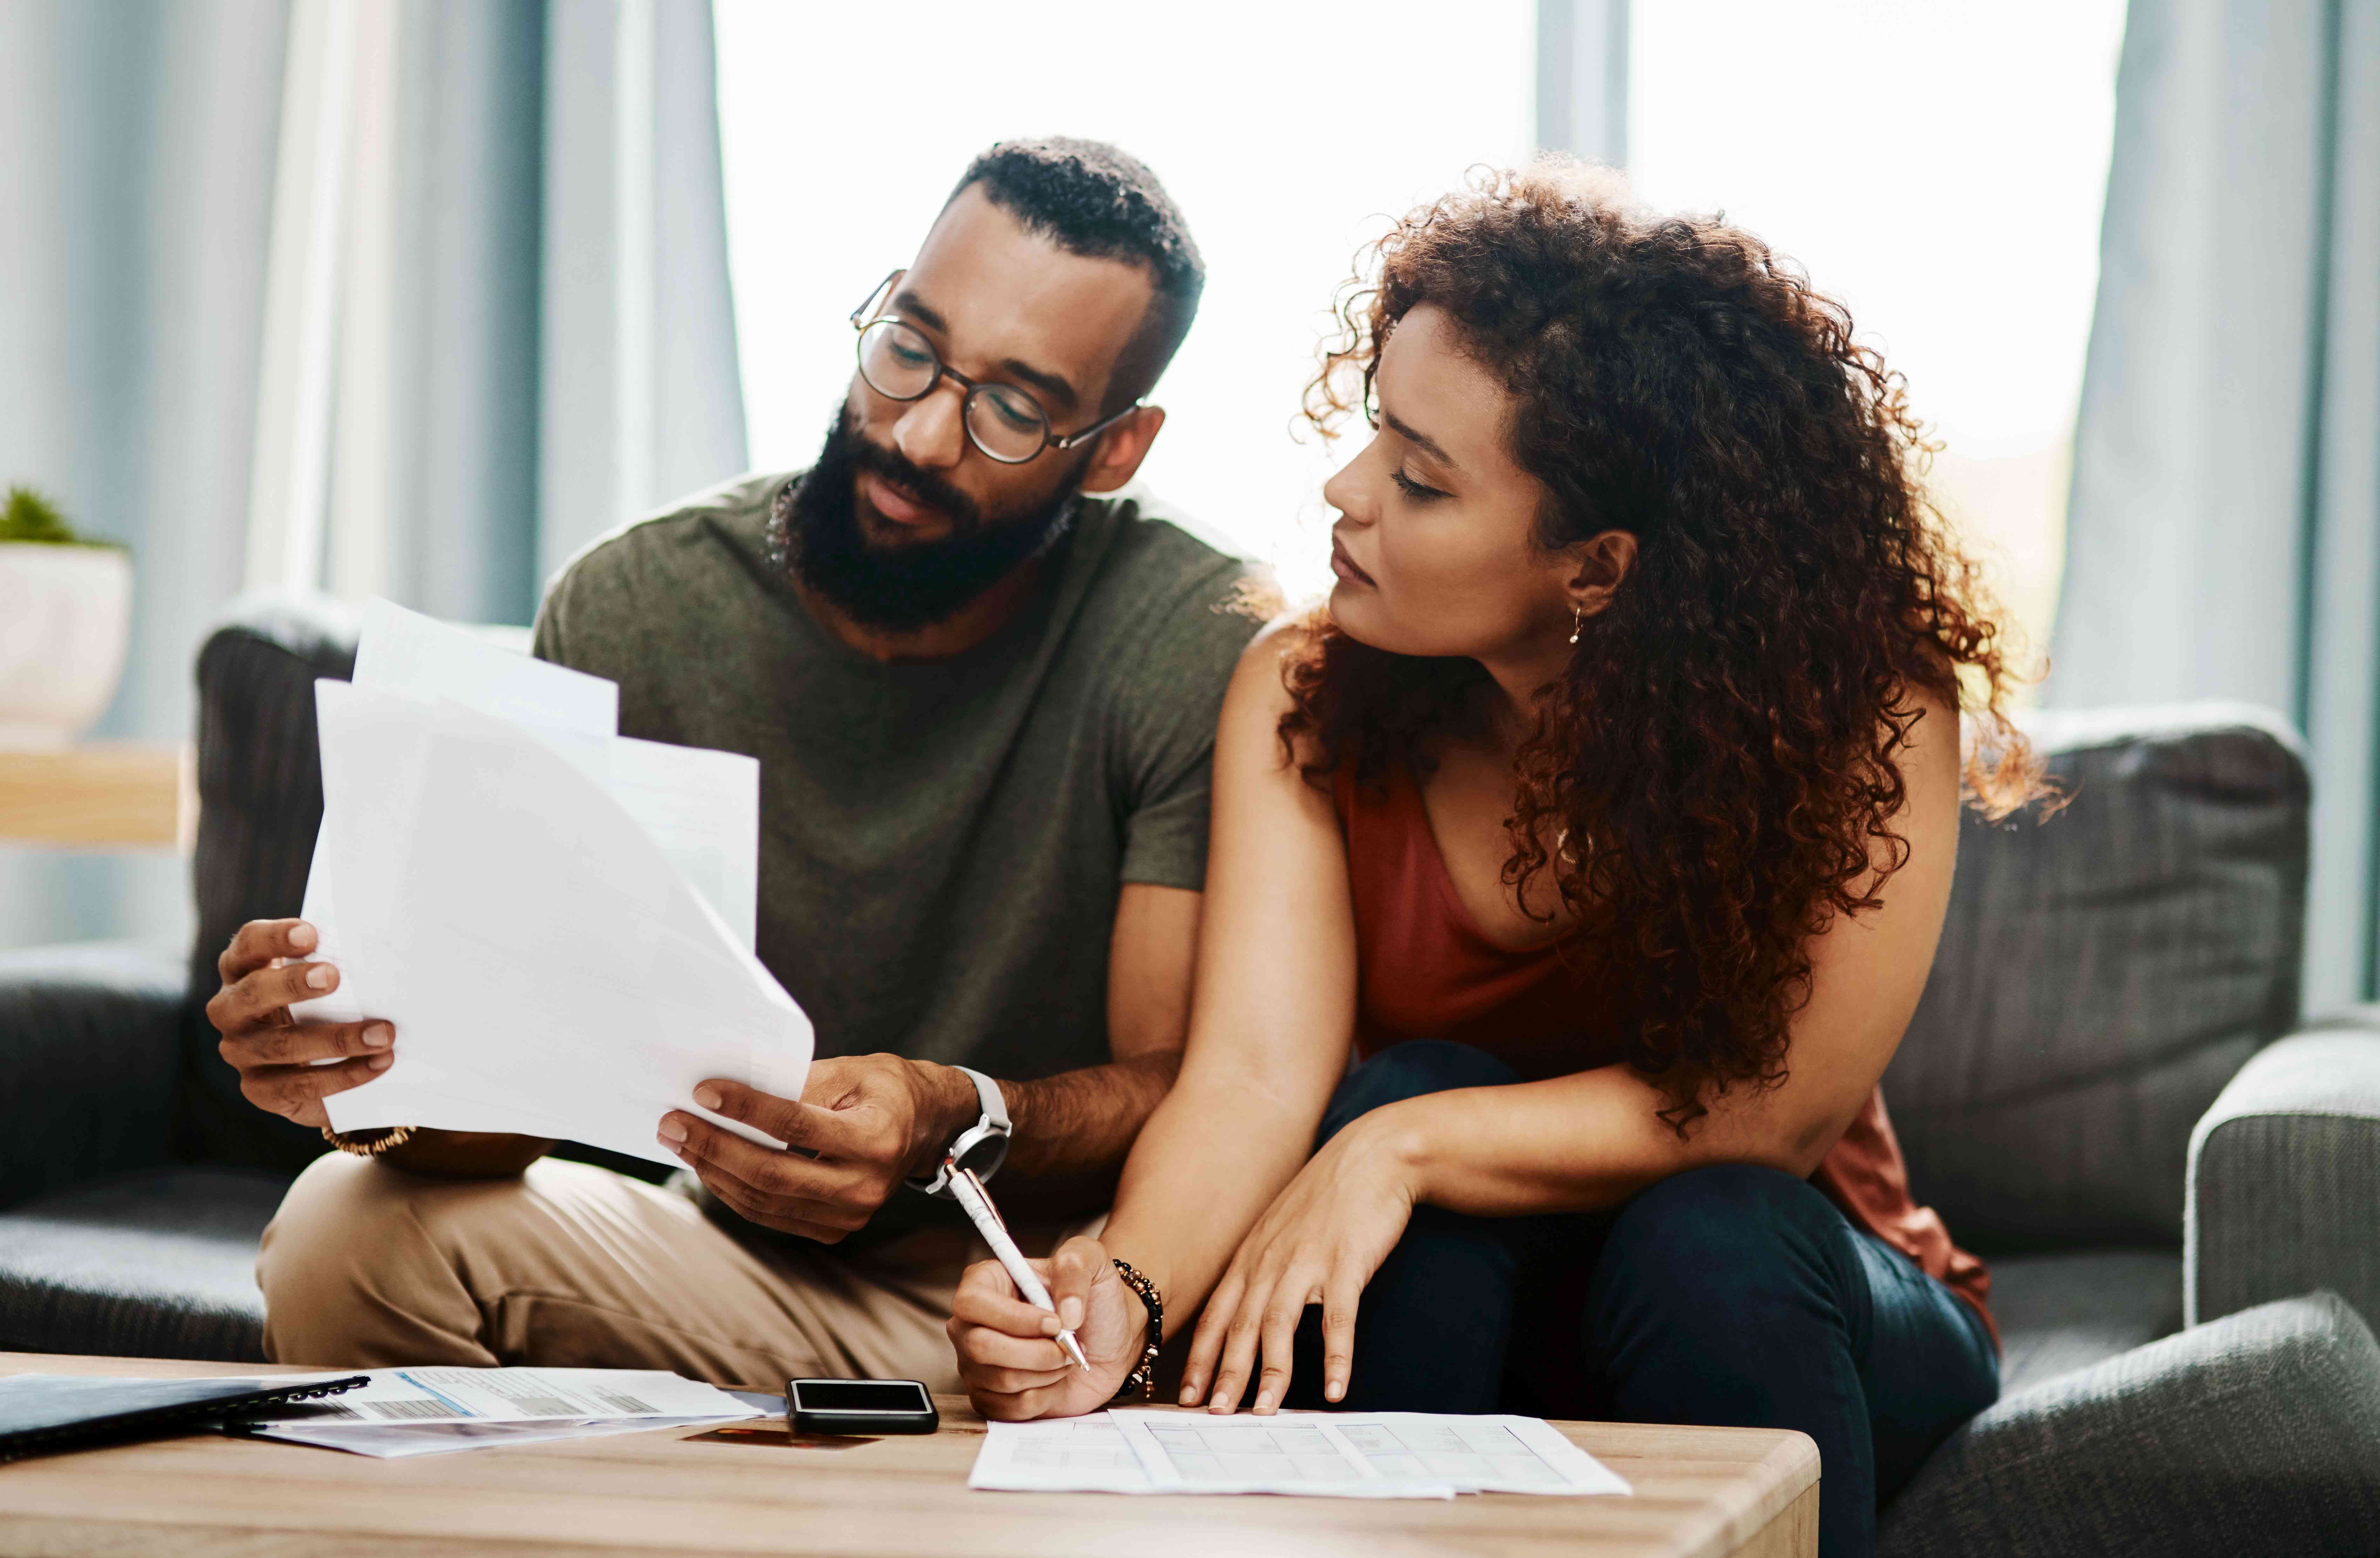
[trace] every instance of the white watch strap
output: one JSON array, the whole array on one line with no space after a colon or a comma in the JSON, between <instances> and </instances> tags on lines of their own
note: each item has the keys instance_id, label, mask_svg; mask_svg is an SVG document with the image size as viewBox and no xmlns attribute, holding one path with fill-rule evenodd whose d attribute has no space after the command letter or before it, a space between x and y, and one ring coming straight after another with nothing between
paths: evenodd
<instances>
[{"instance_id":1,"label":"white watch strap","mask_svg":"<svg viewBox=\"0 0 2380 1558\"><path fill-rule=\"evenodd\" d=\"M976 1089L982 1113L978 1122L963 1130L947 1147L931 1175L909 1180L908 1185L929 1195L948 1196L953 1160L989 1138L998 1142L1000 1148L990 1166L978 1170L978 1178L990 1179L1005 1156L1007 1139L1011 1133L1011 1122L1002 1092L994 1079L967 1066L951 1067L968 1077Z\"/></svg>"},{"instance_id":2,"label":"white watch strap","mask_svg":"<svg viewBox=\"0 0 2380 1558\"><path fill-rule=\"evenodd\" d=\"M1004 1134L1010 1129L1011 1123L1003 1097L996 1081L984 1074L965 1066L953 1066L959 1071L969 1077L974 1085L981 1106L983 1121L996 1127Z\"/></svg>"}]
</instances>

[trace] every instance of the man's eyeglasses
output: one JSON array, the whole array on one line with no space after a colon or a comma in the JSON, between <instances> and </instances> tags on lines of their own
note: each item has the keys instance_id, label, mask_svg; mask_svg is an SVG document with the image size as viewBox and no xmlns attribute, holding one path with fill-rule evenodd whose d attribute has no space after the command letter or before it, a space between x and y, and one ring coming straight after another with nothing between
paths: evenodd
<instances>
[{"instance_id":1,"label":"man's eyeglasses","mask_svg":"<svg viewBox=\"0 0 2380 1558\"><path fill-rule=\"evenodd\" d=\"M858 334L857 359L861 377L876 392L896 401L910 402L925 398L945 376L964 388L963 423L972 444L988 457L1002 464L1024 465L1047 449L1068 450L1081 445L1139 408L1139 401L1075 434L1055 435L1047 414L1030 394L1014 385L974 380L945 364L928 337L913 325L894 316L873 312L904 272L897 269L889 274L849 317Z\"/></svg>"}]
</instances>

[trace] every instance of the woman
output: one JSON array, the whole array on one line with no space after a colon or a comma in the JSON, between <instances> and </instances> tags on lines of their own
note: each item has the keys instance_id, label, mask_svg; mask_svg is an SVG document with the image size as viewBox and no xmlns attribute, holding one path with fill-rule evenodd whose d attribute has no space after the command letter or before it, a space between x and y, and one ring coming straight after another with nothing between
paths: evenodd
<instances>
[{"instance_id":1,"label":"woman","mask_svg":"<svg viewBox=\"0 0 2380 1558\"><path fill-rule=\"evenodd\" d=\"M2037 790L2031 751L1999 716L2010 678L1973 573L1912 481L1925 445L1895 377L1852 338L1848 317L1748 236L1711 220L1650 218L1585 171L1544 166L1484 181L1410 215L1379 245L1378 286L1351 295L1307 409L1324 426L1360 404L1378 433L1330 485L1337 583L1323 615L1268 629L1237 671L1218 730L1212 850L1190 1042L1180 1080L1135 1145L1102 1240L1072 1240L1051 1260L1051 1286L1095 1366L1085 1375L1049 1339L1060 1321L1024 1304L995 1264L969 1272L950 1329L978 1407L1006 1419L1097 1409L1141 1361L1148 1286L1172 1332L1196 1314L1180 1400L1475 1412L1508 1405L1638 1419L1800 1428L1822 1447L1821 1551L1866 1552L1877 1503L1998 1387L1984 1272L1910 1196L1876 1086L1922 992L1948 900L1961 796L1999 817ZM1987 738L1961 756L1961 697Z\"/></svg>"}]
</instances>

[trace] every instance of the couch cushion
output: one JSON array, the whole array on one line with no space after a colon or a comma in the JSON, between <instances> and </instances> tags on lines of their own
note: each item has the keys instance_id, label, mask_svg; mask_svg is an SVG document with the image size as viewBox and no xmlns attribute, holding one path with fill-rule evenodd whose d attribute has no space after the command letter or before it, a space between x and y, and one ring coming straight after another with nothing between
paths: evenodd
<instances>
[{"instance_id":1,"label":"couch cushion","mask_svg":"<svg viewBox=\"0 0 2380 1558\"><path fill-rule=\"evenodd\" d=\"M2124 1558L2366 1557L2380 1528L2380 1348L2355 1312L2334 1296L2320 1294L2241 1311L2001 1400L1946 1441L1881 1517L1877 1551L1886 1558Z\"/></svg>"},{"instance_id":2,"label":"couch cushion","mask_svg":"<svg viewBox=\"0 0 2380 1558\"><path fill-rule=\"evenodd\" d=\"M261 1362L263 1304L252 1275L258 1244L289 1182L287 1175L250 1170L187 1167L138 1174L43 1199L0 1213L0 1350Z\"/></svg>"},{"instance_id":3,"label":"couch cushion","mask_svg":"<svg viewBox=\"0 0 2380 1558\"><path fill-rule=\"evenodd\" d=\"M1960 1242L1983 1252L2180 1242L2186 1150L2193 1125L2249 1054L2288 1030L2296 1015L2308 852L2308 780L2294 737L2276 717L2244 706L2217 704L2034 716L2028 723L2071 800L2054 817L1992 825L1967 819L1944 936L1921 1004L1884 1083L1916 1195L1940 1211Z\"/></svg>"},{"instance_id":4,"label":"couch cushion","mask_svg":"<svg viewBox=\"0 0 2380 1558\"><path fill-rule=\"evenodd\" d=\"M197 660L199 823L192 868L200 925L192 951L176 1155L190 1161L261 1167L293 1175L323 1150L318 1133L254 1108L239 1095L236 1073L222 1061L201 1007L219 987L215 962L239 926L251 919L294 917L300 908L322 806L313 685L318 678L345 679L351 675L358 627L356 609L320 598L267 596L245 598L230 606L205 639Z\"/></svg>"},{"instance_id":5,"label":"couch cushion","mask_svg":"<svg viewBox=\"0 0 2380 1558\"><path fill-rule=\"evenodd\" d=\"M182 1031L183 976L175 953L135 943L103 943L0 951L0 1208L27 1201L103 1177L158 1167L168 1162Z\"/></svg>"},{"instance_id":6,"label":"couch cushion","mask_svg":"<svg viewBox=\"0 0 2380 1558\"><path fill-rule=\"evenodd\" d=\"M1992 1261L1990 1303L2003 1336L2002 1393L2010 1394L2102 1361L2182 1329L2181 1263L2178 1256L2159 1250L2113 1250L2001 1257Z\"/></svg>"}]
</instances>

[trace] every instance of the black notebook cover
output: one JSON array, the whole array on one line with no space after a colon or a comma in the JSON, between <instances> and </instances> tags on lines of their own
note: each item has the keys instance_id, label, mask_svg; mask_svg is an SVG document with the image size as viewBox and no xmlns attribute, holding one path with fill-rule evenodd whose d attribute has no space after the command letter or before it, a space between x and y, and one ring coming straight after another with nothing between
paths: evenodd
<instances>
[{"instance_id":1,"label":"black notebook cover","mask_svg":"<svg viewBox=\"0 0 2380 1558\"><path fill-rule=\"evenodd\" d=\"M185 1432L258 1407L339 1394L369 1382L364 1374L282 1384L268 1378L160 1380L38 1375L0 1376L0 1463L36 1455Z\"/></svg>"}]
</instances>

